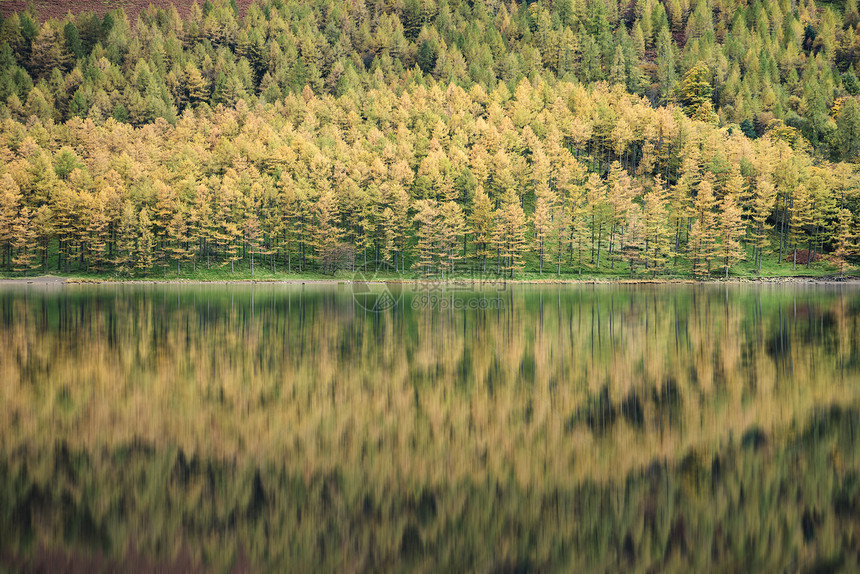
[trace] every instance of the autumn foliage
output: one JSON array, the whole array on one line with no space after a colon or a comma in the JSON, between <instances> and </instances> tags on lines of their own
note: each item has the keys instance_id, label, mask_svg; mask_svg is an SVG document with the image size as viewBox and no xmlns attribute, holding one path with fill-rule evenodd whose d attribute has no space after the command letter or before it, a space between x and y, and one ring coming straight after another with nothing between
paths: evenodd
<instances>
[{"instance_id":1,"label":"autumn foliage","mask_svg":"<svg viewBox=\"0 0 860 574\"><path fill-rule=\"evenodd\" d=\"M228 2L193 4L185 18L174 9L147 9L132 24L122 11L41 21L28 11L3 18L0 27L0 266L6 272L114 273L123 276L173 271L181 275L202 266L335 273L342 269L442 276L477 271L513 277L525 270L542 274L595 273L729 275L741 259L760 271L763 258L813 254L835 251L848 266L856 258L858 198L854 161L860 143L860 109L852 93L853 68L835 77L827 66L854 62L841 49L852 37L828 8L778 6L766 15L755 2L736 18L703 1L691 5L648 1L616 11L603 2L487 5L428 1L394 6L335 2L326 8L279 2L252 4L243 17ZM778 48L760 41L763 18L783 35ZM739 37L761 47L761 57L740 61ZM796 31L804 21L818 30L812 41Z\"/></svg>"}]
</instances>

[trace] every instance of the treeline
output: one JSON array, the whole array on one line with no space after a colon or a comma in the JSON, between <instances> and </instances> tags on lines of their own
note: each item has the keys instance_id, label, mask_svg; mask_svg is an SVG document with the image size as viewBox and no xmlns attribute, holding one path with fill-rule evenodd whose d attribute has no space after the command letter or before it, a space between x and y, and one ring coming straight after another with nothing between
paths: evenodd
<instances>
[{"instance_id":1,"label":"treeline","mask_svg":"<svg viewBox=\"0 0 860 574\"><path fill-rule=\"evenodd\" d=\"M654 275L692 270L696 275L725 274L748 254L756 266L772 251L782 260L806 249L809 259L826 250L839 262L852 255L857 235L858 184L851 164L815 163L791 128L783 125L752 141L741 132L690 119L676 106L658 108L618 87L522 80L511 94L503 83L488 94L479 84L469 90L415 78L393 88L378 74L363 88L338 97L314 94L310 88L267 105L186 109L173 125L162 119L137 127L110 119L100 123L75 117L64 123L5 120L0 125L0 263L5 270L150 272L157 267L183 272L203 266L244 264L291 271L383 268L446 276L466 269L514 276L529 261L535 271L561 273L617 269Z\"/></svg>"},{"instance_id":2,"label":"treeline","mask_svg":"<svg viewBox=\"0 0 860 574\"><path fill-rule=\"evenodd\" d=\"M317 95L339 96L356 91L378 74L390 85L400 85L412 75L468 89L477 84L489 93L502 81L512 92L522 78L589 83L606 81L648 98L653 105L680 102L690 116L741 126L748 137L762 136L777 119L798 130L822 154L836 160L856 161L860 146L860 110L854 97L860 92L856 66L860 55L860 17L855 0L816 5L814 1L706 0L559 0L538 2L437 0L359 1L263 1L252 4L242 19L234 2L208 1L192 6L185 20L175 10L147 9L132 23L121 9L100 18L88 12L41 23L33 12L7 15L0 24L0 114L24 121L31 116L61 122L78 115L99 122L108 117L140 126L163 117L173 124L186 108L277 101L308 86Z\"/></svg>"}]
</instances>

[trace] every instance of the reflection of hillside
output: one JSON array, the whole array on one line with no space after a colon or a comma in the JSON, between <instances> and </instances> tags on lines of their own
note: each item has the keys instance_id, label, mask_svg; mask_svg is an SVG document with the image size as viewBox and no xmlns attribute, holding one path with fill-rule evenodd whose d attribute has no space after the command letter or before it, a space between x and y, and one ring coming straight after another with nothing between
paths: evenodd
<instances>
[{"instance_id":1,"label":"reflection of hillside","mask_svg":"<svg viewBox=\"0 0 860 574\"><path fill-rule=\"evenodd\" d=\"M348 294L329 289L299 292L274 289L150 289L104 288L20 297L7 292L0 301L0 390L4 446L38 443L56 437L87 448L125 444L136 437L159 448L178 445L186 452L227 458L284 456L303 472L328 472L344 465L375 460L381 482L415 479L436 483L450 479L511 472L524 486L550 476L605 478L693 448L711 450L755 424L769 432L804 418L815 405L853 403L860 392L857 309L841 291L736 289L729 300L723 289L637 289L521 290L491 294L505 299L503 309L484 312L413 312L407 305L379 316L354 307Z\"/></svg>"},{"instance_id":2,"label":"reflection of hillside","mask_svg":"<svg viewBox=\"0 0 860 574\"><path fill-rule=\"evenodd\" d=\"M777 441L766 435L740 441L713 455L689 454L673 465L656 461L647 468L603 482L548 480L525 488L508 474L386 489L370 478L379 472L365 463L328 472L294 473L290 461L235 459L225 461L137 443L108 449L72 450L64 444L18 449L0 461L0 559L37 560L33 540L46 547L66 546L79 555L104 550L122 568L125 548L132 543L135 557L146 556L154 563L172 564L190 551L192 560L223 571L242 553L251 563L272 571L530 571L802 571L831 566L854 572L860 565L860 450L856 439L858 411L835 408L814 414L790 441Z\"/></svg>"},{"instance_id":3,"label":"reflection of hillside","mask_svg":"<svg viewBox=\"0 0 860 574\"><path fill-rule=\"evenodd\" d=\"M740 288L609 288L517 289L490 293L504 304L489 311L413 311L408 302L384 314L365 313L338 289L104 287L56 292L0 291L0 470L20 513L30 513L39 542L51 546L69 540L66 512L86 504L77 526L99 545L125 540L141 528L137 548L169 552L179 544L205 545L220 564L237 548L223 543L226 532L239 529L251 555L274 564L288 555L260 558L275 540L289 539L294 559L313 560L303 549L322 543L333 567L346 555L380 565L412 553L428 565L490 564L482 548L496 548L498 565L528 556L532 566L561 564L617 567L617 550L639 565L663 558L669 533L685 531L684 545L748 543L707 520L709 505L719 506L715 516L745 515L742 532L769 531L775 538L798 532L793 513L806 511L794 499L785 511L773 508L795 481L827 482L829 493L816 491L807 523L830 529L835 518L815 518L857 469L855 449L814 444L815 455L799 451L797 433L822 407L855 408L860 398L858 295L849 290ZM782 564L783 556L829 557L855 535L830 533L814 550L786 539L785 555L770 550L756 537L761 564ZM623 476L644 492L656 475L669 490L630 505ZM736 471L733 495L706 489L699 477ZM731 571L748 552L726 546L721 562ZM423 520L408 509L422 506L460 522ZM593 556L575 554L565 543L601 541ZM753 518L736 499L763 496ZM675 505L682 494L691 506L678 525ZM81 477L57 482L58 467L74 469ZM727 456L740 456L744 464L729 472ZM621 526L643 515L655 525ZM172 493L169 507L160 506L165 487ZM124 524L116 508L132 513ZM154 522L158 533L139 527Z\"/></svg>"}]
</instances>

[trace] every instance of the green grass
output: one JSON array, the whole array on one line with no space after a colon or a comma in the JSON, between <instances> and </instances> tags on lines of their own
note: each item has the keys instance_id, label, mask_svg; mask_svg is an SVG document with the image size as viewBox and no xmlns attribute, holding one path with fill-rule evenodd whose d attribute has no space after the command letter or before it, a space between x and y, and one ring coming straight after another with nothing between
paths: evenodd
<instances>
[{"instance_id":1,"label":"green grass","mask_svg":"<svg viewBox=\"0 0 860 574\"><path fill-rule=\"evenodd\" d=\"M154 268L146 273L120 274L116 272L87 272L74 270L70 273L62 273L49 266L47 275L85 282L110 281L180 281L209 282L252 281L264 282L281 281L341 281L365 279L379 281L400 281L421 280L425 277L414 270L398 273L392 270L375 271L371 263L365 273L361 266L355 270L340 270L333 275L314 271L292 272L279 268L273 272L271 268L256 267L253 276L248 265L237 264L232 272L229 266L198 267L194 272L189 265L180 274L172 264L168 269ZM588 264L584 264L582 274L563 265L562 273L558 276L556 266L544 264L544 273L540 274L537 259L527 258L524 269L514 274L513 281L547 282L559 281L652 280L654 275L638 265L632 278L628 264L617 260L613 267L609 261L602 262L599 270ZM751 262L742 262L730 270L729 279L747 279L793 277L827 277L839 274L839 269L831 263L825 261L813 263L808 270L805 265L799 265L794 270L791 263L779 263L774 257L764 258L760 276ZM710 277L693 277L687 262L679 260L678 267L657 275L656 280L688 280L692 279L719 280L724 278L721 268L715 267ZM512 278L496 276L495 267L488 263L487 273L465 271L456 273L451 279L470 279L492 281ZM24 277L23 273L1 272L0 278L17 278ZM857 273L857 268L848 266L845 271L846 277ZM33 277L44 275L41 268L26 275Z\"/></svg>"},{"instance_id":2,"label":"green grass","mask_svg":"<svg viewBox=\"0 0 860 574\"><path fill-rule=\"evenodd\" d=\"M56 253L52 253L45 272L41 267L30 272L28 276L50 275L78 281L183 281L206 282L251 281L344 281L362 279L381 281L409 281L426 279L420 272L408 268L403 274L389 269L374 270L374 264L369 261L365 273L360 257L356 257L356 270L340 270L333 275L314 271L289 271L285 268L256 265L253 276L248 261L238 261L231 272L231 266L213 262L207 270L205 262L193 270L190 263L183 263L181 273L177 273L175 261L164 267L156 266L144 273L121 274L115 271L89 272L74 269L69 273L58 272ZM653 280L653 274L638 264L632 277L627 263L619 260L612 263L605 252L601 254L601 265L599 269L589 263L591 254L584 254L582 274L578 273L576 259L571 266L567 255L562 262L562 271L559 276L552 256L548 256L541 275L538 256L528 251L523 258L524 267L511 278L495 275L495 261L488 261L486 274L468 269L455 273L453 279L493 281L504 280L535 282L572 281ZM729 279L748 279L794 277L820 278L840 275L837 265L824 260L813 263L809 268L799 263L794 269L791 262L779 262L776 252L765 255L759 275L753 261L752 249L748 249L747 258L730 269ZM691 272L691 264L680 256L677 267L671 267L656 276L656 280L722 280L724 274L719 262L715 260L710 277L694 277ZM0 271L0 278L24 277L22 273ZM844 276L855 276L858 272L857 266L847 265ZM437 275L430 280L440 280Z\"/></svg>"}]
</instances>

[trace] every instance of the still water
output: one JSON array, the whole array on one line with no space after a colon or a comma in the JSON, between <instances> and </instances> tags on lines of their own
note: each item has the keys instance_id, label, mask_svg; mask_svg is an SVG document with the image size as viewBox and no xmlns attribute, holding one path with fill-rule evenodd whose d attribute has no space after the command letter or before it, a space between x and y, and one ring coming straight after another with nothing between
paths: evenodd
<instances>
[{"instance_id":1,"label":"still water","mask_svg":"<svg viewBox=\"0 0 860 574\"><path fill-rule=\"evenodd\" d=\"M341 285L0 286L0 570L43 569L66 563L72 571L466 572L857 571L860 563L860 451L857 438L860 403L860 288L856 286L512 286L432 291Z\"/></svg>"}]
</instances>

